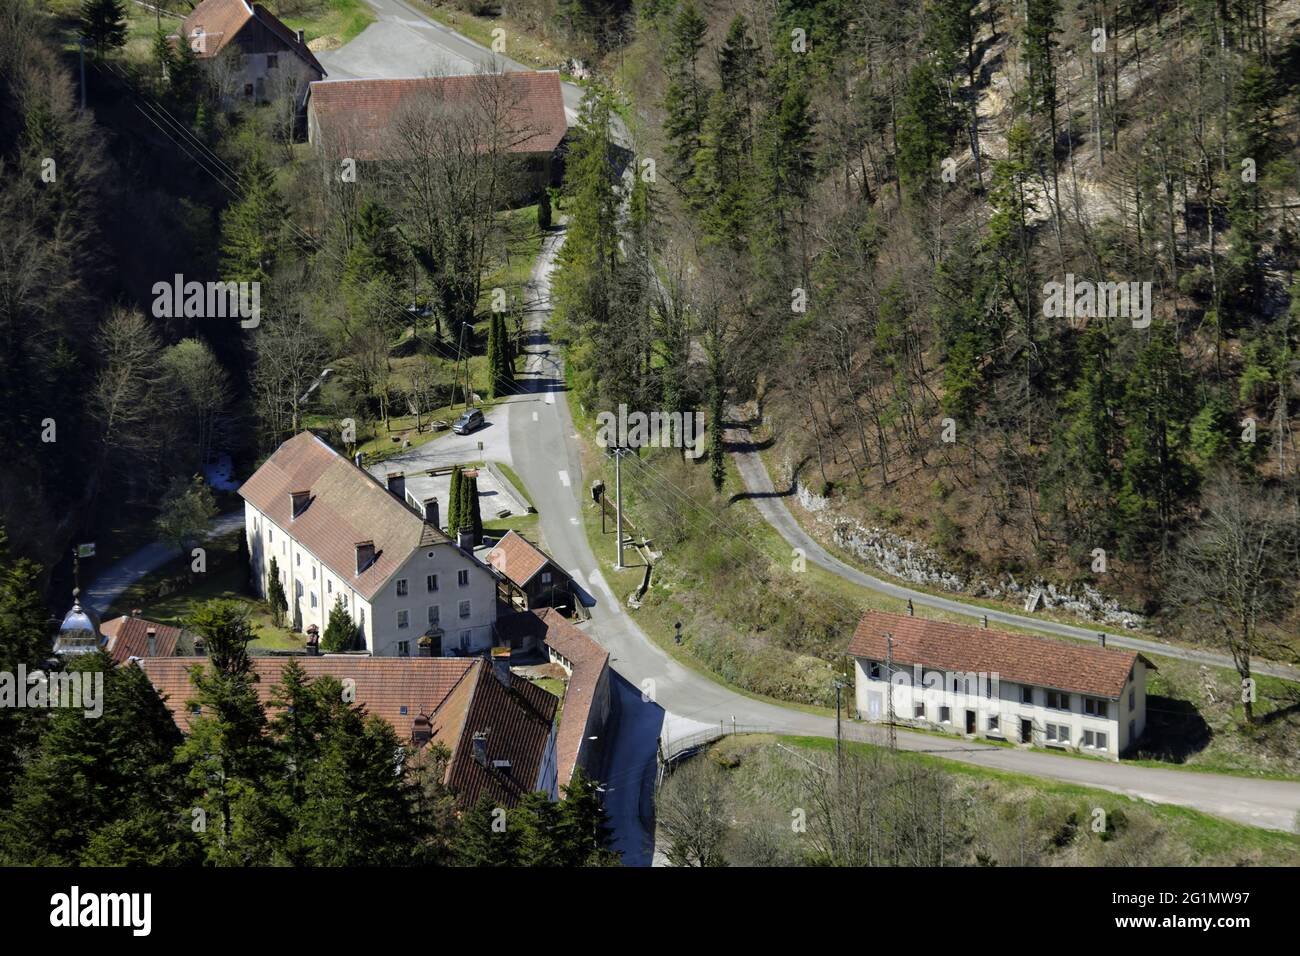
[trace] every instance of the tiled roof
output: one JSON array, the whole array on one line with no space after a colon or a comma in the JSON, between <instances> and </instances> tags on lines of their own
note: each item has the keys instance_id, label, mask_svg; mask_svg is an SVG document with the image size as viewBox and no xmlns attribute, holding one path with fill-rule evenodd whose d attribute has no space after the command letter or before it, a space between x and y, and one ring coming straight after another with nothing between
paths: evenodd
<instances>
[{"instance_id":1,"label":"tiled roof","mask_svg":"<svg viewBox=\"0 0 1300 956\"><path fill-rule=\"evenodd\" d=\"M558 72L509 71L504 73L398 79L358 79L322 81L310 84L310 106L324 142L341 154L362 160L390 158L401 151L391 132L403 108L430 108L462 117L494 92L492 84L504 85L500 97L505 103L505 117L493 127L508 134L502 146L511 153L550 153L556 149L568 128Z\"/></svg>"},{"instance_id":2,"label":"tiled roof","mask_svg":"<svg viewBox=\"0 0 1300 956\"><path fill-rule=\"evenodd\" d=\"M184 19L179 36L185 43L192 43L196 30L201 29L205 41L199 54L201 58L209 58L217 55L233 41L250 20L255 20L279 39L285 48L301 58L322 76L326 75L324 69L306 44L299 42L295 31L291 30L267 9L259 4L251 5L243 0L203 0Z\"/></svg>"},{"instance_id":3,"label":"tiled roof","mask_svg":"<svg viewBox=\"0 0 1300 956\"><path fill-rule=\"evenodd\" d=\"M355 701L370 713L387 721L402 740L410 740L414 718L420 714L433 714L461 679L477 662L471 658L378 658L344 655L294 658L312 680L325 674L341 680L351 678L355 683ZM140 665L168 707L181 731L187 731L192 714L187 702L195 694L189 675L194 667L207 664L206 657L145 658ZM254 657L251 664L259 679L255 685L260 702L267 704L288 660L280 657Z\"/></svg>"},{"instance_id":4,"label":"tiled roof","mask_svg":"<svg viewBox=\"0 0 1300 956\"><path fill-rule=\"evenodd\" d=\"M131 657L173 657L176 653L181 629L135 617L124 615L101 624L101 632L107 640L107 651L115 662L123 663ZM148 652L148 631L151 627L156 630L155 652L152 656Z\"/></svg>"},{"instance_id":5,"label":"tiled roof","mask_svg":"<svg viewBox=\"0 0 1300 956\"><path fill-rule=\"evenodd\" d=\"M288 440L243 484L238 493L370 601L416 549L436 543L450 544L450 539L389 493L381 484L308 431ZM356 544L373 541L377 558L360 574L356 574ZM295 519L292 515L290 493L309 489L309 503Z\"/></svg>"},{"instance_id":6,"label":"tiled roof","mask_svg":"<svg viewBox=\"0 0 1300 956\"><path fill-rule=\"evenodd\" d=\"M560 699L538 685L512 674L509 690L496 675L488 662L478 659L476 675L466 675L474 683L466 702L451 697L446 704L458 711L463 708L464 718L448 720L448 729L459 722L460 736L447 771L447 782L462 806L471 806L485 795L502 806L513 806L520 797L536 787ZM474 758L473 737L480 732L486 733L486 762L482 765ZM495 767L495 761L509 761L509 767ZM435 728L440 724L441 715L434 715Z\"/></svg>"},{"instance_id":7,"label":"tiled roof","mask_svg":"<svg viewBox=\"0 0 1300 956\"><path fill-rule=\"evenodd\" d=\"M897 665L919 665L948 671L996 674L1002 680L1115 699L1121 696L1129 674L1140 655L1135 652L1073 643L871 610L862 615L849 647L852 655L882 661L886 660L886 632L893 637L892 660Z\"/></svg>"},{"instance_id":8,"label":"tiled roof","mask_svg":"<svg viewBox=\"0 0 1300 956\"><path fill-rule=\"evenodd\" d=\"M599 643L565 619L558 611L546 608L533 612L544 627L544 642L570 663L571 669L557 736L558 784L563 787L571 779L582 745L595 693L602 675L608 666L609 654Z\"/></svg>"},{"instance_id":9,"label":"tiled roof","mask_svg":"<svg viewBox=\"0 0 1300 956\"><path fill-rule=\"evenodd\" d=\"M512 530L507 533L487 555L487 561L499 572L519 587L524 587L548 562L554 565L553 561L543 552L520 534Z\"/></svg>"},{"instance_id":10,"label":"tiled roof","mask_svg":"<svg viewBox=\"0 0 1300 956\"><path fill-rule=\"evenodd\" d=\"M345 655L294 658L311 680L325 675L354 681L355 701L369 713L388 721L402 741L410 741L417 716L429 716L433 741L444 743L451 752L446 781L462 806L469 806L485 795L509 808L535 786L546 753L559 698L527 680L511 675L510 690L496 677L489 662L481 658L379 658ZM188 703L195 693L190 678L193 669L208 663L203 657L146 658L139 663L183 732L188 731L193 714ZM267 707L288 659L275 657L255 657L251 662L259 681L254 684L259 700ZM474 760L472 737L480 730L487 734L487 766ZM509 769L492 767L499 760L510 761Z\"/></svg>"}]
</instances>

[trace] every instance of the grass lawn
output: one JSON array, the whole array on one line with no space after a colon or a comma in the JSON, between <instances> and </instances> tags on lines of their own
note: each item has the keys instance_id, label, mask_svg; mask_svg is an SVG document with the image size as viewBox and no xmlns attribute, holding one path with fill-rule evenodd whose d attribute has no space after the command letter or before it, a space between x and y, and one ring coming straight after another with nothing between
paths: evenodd
<instances>
[{"instance_id":1,"label":"grass lawn","mask_svg":"<svg viewBox=\"0 0 1300 956\"><path fill-rule=\"evenodd\" d=\"M185 619L202 603L211 599L237 600L247 605L250 611L250 621L257 630L257 635L250 647L256 651L303 649L306 637L274 625L268 608L261 602L248 595L238 565L232 562L212 572L202 575L190 586L159 598L146 597L157 583L184 570L188 564L188 558L177 559L138 581L120 595L104 619L130 613L133 608L141 608L141 617L166 624L182 627ZM209 543L209 562L218 559L222 553L231 554L236 546L237 532Z\"/></svg>"},{"instance_id":2,"label":"grass lawn","mask_svg":"<svg viewBox=\"0 0 1300 956\"><path fill-rule=\"evenodd\" d=\"M566 59L573 58L573 54L565 51L555 40L540 37L525 30L510 18L478 16L440 4L416 0L415 6L434 20L447 26L471 40L491 49L494 40L493 29L504 29L505 47L502 54L533 68L546 69L558 69Z\"/></svg>"},{"instance_id":3,"label":"grass lawn","mask_svg":"<svg viewBox=\"0 0 1300 956\"><path fill-rule=\"evenodd\" d=\"M1087 807L1102 807L1110 814L1121 807L1127 815L1150 815L1180 843L1194 851L1200 863L1259 862L1269 865L1295 865L1300 862L1300 836L1243 825L1186 808L1163 804L1154 804L1096 789L950 761L932 755L897 752L893 759L915 762L939 771L992 785L999 790L1018 788L1034 790L1040 803L1061 799L1078 802ZM835 741L823 738L780 737L786 745L833 755ZM870 744L846 741L844 745L849 751L866 752L877 748Z\"/></svg>"},{"instance_id":4,"label":"grass lawn","mask_svg":"<svg viewBox=\"0 0 1300 956\"><path fill-rule=\"evenodd\" d=\"M352 40L376 19L374 12L363 0L316 0L302 9L295 9L291 12L279 13L278 9L287 6L283 2L272 5L280 19L292 30L304 29L307 44L314 50L334 49ZM313 44L317 39L324 42Z\"/></svg>"}]
</instances>

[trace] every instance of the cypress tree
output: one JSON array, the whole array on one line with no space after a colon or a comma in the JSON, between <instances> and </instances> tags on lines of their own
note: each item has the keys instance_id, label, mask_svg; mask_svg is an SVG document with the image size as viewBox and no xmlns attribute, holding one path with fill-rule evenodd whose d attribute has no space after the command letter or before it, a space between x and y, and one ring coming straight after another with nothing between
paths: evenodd
<instances>
[{"instance_id":1,"label":"cypress tree","mask_svg":"<svg viewBox=\"0 0 1300 956\"><path fill-rule=\"evenodd\" d=\"M462 516L462 525L467 527L472 531L474 543L479 544L482 539L483 527L477 487L477 476L470 476L463 484L465 499Z\"/></svg>"},{"instance_id":2,"label":"cypress tree","mask_svg":"<svg viewBox=\"0 0 1300 956\"><path fill-rule=\"evenodd\" d=\"M270 606L273 622L277 627L282 626L288 606L287 599L280 577L277 560L272 555L269 572L269 579L267 591L267 600Z\"/></svg>"},{"instance_id":3,"label":"cypress tree","mask_svg":"<svg viewBox=\"0 0 1300 956\"><path fill-rule=\"evenodd\" d=\"M452 472L448 499L447 518L447 532L454 537L460 529L460 516L461 496L463 479L461 465L454 465Z\"/></svg>"},{"instance_id":4,"label":"cypress tree","mask_svg":"<svg viewBox=\"0 0 1300 956\"><path fill-rule=\"evenodd\" d=\"M359 627L352 619L350 614L343 602L343 596L339 594L330 612L326 630L321 640L321 650L332 653L350 650L356 646L360 635Z\"/></svg>"}]
</instances>

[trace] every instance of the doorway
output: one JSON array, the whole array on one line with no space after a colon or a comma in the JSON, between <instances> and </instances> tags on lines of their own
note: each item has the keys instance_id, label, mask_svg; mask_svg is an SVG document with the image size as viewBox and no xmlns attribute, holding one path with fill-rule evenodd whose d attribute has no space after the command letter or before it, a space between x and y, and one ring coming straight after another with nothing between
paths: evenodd
<instances>
[{"instance_id":1,"label":"doorway","mask_svg":"<svg viewBox=\"0 0 1300 956\"><path fill-rule=\"evenodd\" d=\"M1033 740L1032 733L1032 721L1023 718L1020 722L1020 738L1022 743L1028 744L1032 744Z\"/></svg>"},{"instance_id":2,"label":"doorway","mask_svg":"<svg viewBox=\"0 0 1300 956\"><path fill-rule=\"evenodd\" d=\"M976 735L976 711L967 709L966 712L965 731L967 735Z\"/></svg>"}]
</instances>

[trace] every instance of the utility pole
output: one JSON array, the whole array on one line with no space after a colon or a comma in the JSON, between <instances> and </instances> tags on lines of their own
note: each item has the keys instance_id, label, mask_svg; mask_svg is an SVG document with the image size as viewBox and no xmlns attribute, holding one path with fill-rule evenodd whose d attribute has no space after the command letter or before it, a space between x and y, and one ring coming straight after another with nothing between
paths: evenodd
<instances>
[{"instance_id":1,"label":"utility pole","mask_svg":"<svg viewBox=\"0 0 1300 956\"><path fill-rule=\"evenodd\" d=\"M887 632L885 636L887 641L886 672L886 678L888 682L887 704L888 712L888 741L890 751L896 750L896 732L892 675L892 633Z\"/></svg>"},{"instance_id":2,"label":"utility pole","mask_svg":"<svg viewBox=\"0 0 1300 956\"><path fill-rule=\"evenodd\" d=\"M621 459L626 449L617 446L614 450L616 473L616 524L617 552L616 569L620 570L624 569L623 558L622 504L621 485Z\"/></svg>"},{"instance_id":3,"label":"utility pole","mask_svg":"<svg viewBox=\"0 0 1300 956\"><path fill-rule=\"evenodd\" d=\"M834 682L836 701L836 763L837 781L842 779L842 740L841 717L841 692L845 684L838 676Z\"/></svg>"}]
</instances>

